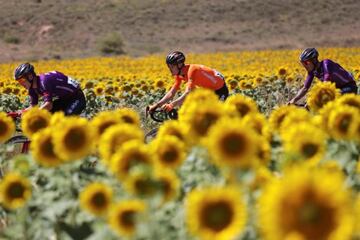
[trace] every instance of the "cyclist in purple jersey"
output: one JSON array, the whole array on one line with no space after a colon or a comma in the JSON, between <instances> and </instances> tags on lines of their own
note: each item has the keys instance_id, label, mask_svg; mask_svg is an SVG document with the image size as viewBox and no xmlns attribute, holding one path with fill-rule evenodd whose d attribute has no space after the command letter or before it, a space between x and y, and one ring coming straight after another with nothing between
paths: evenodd
<instances>
[{"instance_id":1,"label":"cyclist in purple jersey","mask_svg":"<svg viewBox=\"0 0 360 240\"><path fill-rule=\"evenodd\" d=\"M326 59L322 61L318 61L318 51L314 48L307 48L301 53L300 57L300 61L305 68L307 70L308 74L303 87L299 91L294 98L289 101L289 104L295 104L299 100L306 94L310 87L313 81L314 77L317 77L321 81L329 81L335 83L335 86L341 90L341 94L350 93L357 94L357 86L353 76L338 64L329 59Z\"/></svg>"},{"instance_id":2,"label":"cyclist in purple jersey","mask_svg":"<svg viewBox=\"0 0 360 240\"><path fill-rule=\"evenodd\" d=\"M28 63L24 63L17 67L14 73L14 77L21 85L27 89L30 97L31 105L28 109L38 104L39 96L42 96L44 103L39 107L42 109L46 109L51 112L62 111L67 115L78 115L86 108L86 100L78 82L59 72L54 71L38 75L37 76L32 65Z\"/></svg>"}]
</instances>

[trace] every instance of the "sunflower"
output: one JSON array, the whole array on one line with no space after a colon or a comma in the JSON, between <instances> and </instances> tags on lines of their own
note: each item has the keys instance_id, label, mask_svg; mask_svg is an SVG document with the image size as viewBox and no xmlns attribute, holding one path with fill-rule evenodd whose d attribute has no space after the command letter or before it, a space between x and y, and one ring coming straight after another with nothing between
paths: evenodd
<instances>
[{"instance_id":1,"label":"sunflower","mask_svg":"<svg viewBox=\"0 0 360 240\"><path fill-rule=\"evenodd\" d=\"M266 166L269 164L271 157L271 146L269 141L268 138L267 138L263 136L259 136L257 138L256 136L257 148L256 152L257 156L257 157L261 165Z\"/></svg>"},{"instance_id":2,"label":"sunflower","mask_svg":"<svg viewBox=\"0 0 360 240\"><path fill-rule=\"evenodd\" d=\"M339 89L337 89L334 83L328 82L320 82L316 84L310 89L310 90L308 94L307 103L311 110L315 112L322 108L327 103L334 100L338 97L340 96L340 94Z\"/></svg>"},{"instance_id":3,"label":"sunflower","mask_svg":"<svg viewBox=\"0 0 360 240\"><path fill-rule=\"evenodd\" d=\"M25 112L22 118L21 125L23 131L26 136L30 138L38 131L42 129L47 127L49 125L51 117L51 113L48 111L44 109L39 109L38 107L34 107L29 110Z\"/></svg>"},{"instance_id":4,"label":"sunflower","mask_svg":"<svg viewBox=\"0 0 360 240\"><path fill-rule=\"evenodd\" d=\"M185 202L186 220L189 231L193 234L198 236L202 239L221 240L235 239L244 229L247 219L246 207L242 200L242 194L234 187L211 187L200 190L194 190L188 194Z\"/></svg>"},{"instance_id":5,"label":"sunflower","mask_svg":"<svg viewBox=\"0 0 360 240\"><path fill-rule=\"evenodd\" d=\"M147 171L139 170L141 171L136 171L129 174L124 178L123 182L124 186L127 191L128 192L138 197L151 197L155 195L158 189L158 185L156 181L151 174Z\"/></svg>"},{"instance_id":6,"label":"sunflower","mask_svg":"<svg viewBox=\"0 0 360 240\"><path fill-rule=\"evenodd\" d=\"M357 108L360 112L360 97L359 95L351 94L345 94L341 96L335 101L340 105L346 105Z\"/></svg>"},{"instance_id":7,"label":"sunflower","mask_svg":"<svg viewBox=\"0 0 360 240\"><path fill-rule=\"evenodd\" d=\"M238 81L236 79L232 79L227 82L227 83L229 86L230 90L233 90L237 88L238 86Z\"/></svg>"},{"instance_id":8,"label":"sunflower","mask_svg":"<svg viewBox=\"0 0 360 240\"><path fill-rule=\"evenodd\" d=\"M300 123L284 132L282 136L283 144L285 152L289 154L290 160L305 160L312 164L317 164L323 157L325 153L325 146L326 134L320 129L310 124L306 123Z\"/></svg>"},{"instance_id":9,"label":"sunflower","mask_svg":"<svg viewBox=\"0 0 360 240\"><path fill-rule=\"evenodd\" d=\"M92 89L95 85L95 83L93 81L89 80L85 82L84 87L86 89Z\"/></svg>"},{"instance_id":10,"label":"sunflower","mask_svg":"<svg viewBox=\"0 0 360 240\"><path fill-rule=\"evenodd\" d=\"M310 169L303 166L299 166L288 169L282 179L274 179L268 184L258 202L259 210L259 225L263 234L264 239L269 240L286 239L296 233L302 239L314 239L321 240L330 239L334 240L350 239L353 223L353 214L351 211L351 205L350 196L344 185L344 180L341 175L335 173L329 174L329 172L319 169Z\"/></svg>"},{"instance_id":11,"label":"sunflower","mask_svg":"<svg viewBox=\"0 0 360 240\"><path fill-rule=\"evenodd\" d=\"M311 122L311 117L310 113L306 110L302 108L296 108L289 111L289 112L284 118L279 129L280 134L282 134L287 131L295 125L296 125L302 122Z\"/></svg>"},{"instance_id":12,"label":"sunflower","mask_svg":"<svg viewBox=\"0 0 360 240\"><path fill-rule=\"evenodd\" d=\"M138 166L145 165L152 165L152 157L149 151L148 146L140 141L135 139L122 144L121 148L118 149L115 154L112 155L110 165L111 170L119 179L123 179L128 176L133 169Z\"/></svg>"},{"instance_id":13,"label":"sunflower","mask_svg":"<svg viewBox=\"0 0 360 240\"><path fill-rule=\"evenodd\" d=\"M39 131L33 135L32 142L30 146L32 155L36 162L41 165L47 167L55 167L61 164L63 162L62 161L55 152L53 143L52 138L52 131L54 131L55 130L51 128L47 128Z\"/></svg>"},{"instance_id":14,"label":"sunflower","mask_svg":"<svg viewBox=\"0 0 360 240\"><path fill-rule=\"evenodd\" d=\"M109 215L108 221L112 229L120 236L132 236L136 231L138 221L139 222L141 214L145 213L146 207L145 203L139 200L129 200L127 201L123 201L119 202L113 206Z\"/></svg>"},{"instance_id":15,"label":"sunflower","mask_svg":"<svg viewBox=\"0 0 360 240\"><path fill-rule=\"evenodd\" d=\"M90 121L90 124L95 128L97 138L98 140L105 131L107 129L111 126L112 126L121 122L119 118L114 117L114 112L108 111L103 111L99 113Z\"/></svg>"},{"instance_id":16,"label":"sunflower","mask_svg":"<svg viewBox=\"0 0 360 240\"><path fill-rule=\"evenodd\" d=\"M99 96L103 95L105 90L105 86L102 84L98 84L94 89L95 94L98 96Z\"/></svg>"},{"instance_id":17,"label":"sunflower","mask_svg":"<svg viewBox=\"0 0 360 240\"><path fill-rule=\"evenodd\" d=\"M103 216L107 214L107 213L110 209L111 204L113 195L112 189L107 185L102 183L96 182L90 184L81 192L79 197L80 205L83 209L97 216Z\"/></svg>"},{"instance_id":18,"label":"sunflower","mask_svg":"<svg viewBox=\"0 0 360 240\"><path fill-rule=\"evenodd\" d=\"M288 105L290 106L282 106L272 111L270 117L269 116L269 121L270 127L272 131L279 131L283 122L285 118L291 111L295 111L296 107L292 105Z\"/></svg>"},{"instance_id":19,"label":"sunflower","mask_svg":"<svg viewBox=\"0 0 360 240\"><path fill-rule=\"evenodd\" d=\"M14 121L3 112L0 112L0 143L2 143L9 139L14 133L15 131L15 125Z\"/></svg>"},{"instance_id":20,"label":"sunflower","mask_svg":"<svg viewBox=\"0 0 360 240\"><path fill-rule=\"evenodd\" d=\"M252 128L255 132L269 139L271 135L270 128L266 118L263 114L259 113L250 113L252 114L247 114L243 119L242 117L242 121L244 125L244 126L248 126Z\"/></svg>"},{"instance_id":21,"label":"sunflower","mask_svg":"<svg viewBox=\"0 0 360 240\"><path fill-rule=\"evenodd\" d=\"M244 90L251 89L250 84L251 86L251 82L244 79L240 80L242 81L239 81L238 85L241 90Z\"/></svg>"},{"instance_id":22,"label":"sunflower","mask_svg":"<svg viewBox=\"0 0 360 240\"><path fill-rule=\"evenodd\" d=\"M318 114L313 117L313 120L317 121L317 125L319 126L327 132L329 131L328 127L329 123L329 117L332 111L334 111L338 106L338 104L336 104L336 101L332 101L328 103L323 107L319 110Z\"/></svg>"},{"instance_id":23,"label":"sunflower","mask_svg":"<svg viewBox=\"0 0 360 240\"><path fill-rule=\"evenodd\" d=\"M211 156L211 160L216 164L220 166L227 166L234 167L247 168L253 166L257 161L257 157L256 150L259 148L257 144L256 138L257 134L250 128L245 128L247 127L242 124L241 120L223 119L213 126L206 140L206 145Z\"/></svg>"},{"instance_id":24,"label":"sunflower","mask_svg":"<svg viewBox=\"0 0 360 240\"><path fill-rule=\"evenodd\" d=\"M163 167L167 167L175 169L181 165L185 159L186 156L185 149L186 151L185 144L182 142L177 138L173 136L160 136L162 137L157 137L155 141L152 142L151 147L152 149L155 162L156 163Z\"/></svg>"},{"instance_id":25,"label":"sunflower","mask_svg":"<svg viewBox=\"0 0 360 240\"><path fill-rule=\"evenodd\" d=\"M192 109L194 105L201 106L205 104L214 103L218 103L218 96L212 91L208 89L200 88L198 88L191 91L191 93L186 96L185 100L181 107L179 111L179 118L180 120L187 117L188 116L188 112Z\"/></svg>"},{"instance_id":26,"label":"sunflower","mask_svg":"<svg viewBox=\"0 0 360 240\"><path fill-rule=\"evenodd\" d=\"M179 192L180 186L180 181L175 172L169 169L165 169L159 168L161 169L156 169L155 174L155 179L157 180L158 184L158 185L163 196L163 202L166 202L171 200L175 198Z\"/></svg>"},{"instance_id":27,"label":"sunflower","mask_svg":"<svg viewBox=\"0 0 360 240\"><path fill-rule=\"evenodd\" d=\"M65 115L63 111L59 111L54 113L53 113L50 120L50 124L48 125L53 126L60 126L62 122L65 118Z\"/></svg>"},{"instance_id":28,"label":"sunflower","mask_svg":"<svg viewBox=\"0 0 360 240\"><path fill-rule=\"evenodd\" d=\"M185 142L186 138L186 129L187 125L183 124L181 124L181 122L174 120L171 120L164 122L160 127L157 134L157 138L160 138L164 136L173 136L177 138L181 141Z\"/></svg>"},{"instance_id":29,"label":"sunflower","mask_svg":"<svg viewBox=\"0 0 360 240\"><path fill-rule=\"evenodd\" d=\"M196 142L206 137L210 129L223 115L223 107L219 102L207 103L200 106L198 104L190 105L186 116L181 120L183 123L188 125L186 137L187 137L187 141Z\"/></svg>"},{"instance_id":30,"label":"sunflower","mask_svg":"<svg viewBox=\"0 0 360 240\"><path fill-rule=\"evenodd\" d=\"M287 74L287 71L285 67L280 67L278 70L278 75L283 76Z\"/></svg>"},{"instance_id":31,"label":"sunflower","mask_svg":"<svg viewBox=\"0 0 360 240\"><path fill-rule=\"evenodd\" d=\"M237 116L242 117L246 116L248 114L252 113L256 113L258 112L258 108L256 102L249 97L244 96L239 94L235 94L226 99L225 106L228 107L232 108L234 105Z\"/></svg>"},{"instance_id":32,"label":"sunflower","mask_svg":"<svg viewBox=\"0 0 360 240\"><path fill-rule=\"evenodd\" d=\"M67 117L62 123L62 130L53 133L53 141L55 153L64 161L74 160L82 158L86 156L92 152L94 145L95 130L92 128L86 119L78 117Z\"/></svg>"},{"instance_id":33,"label":"sunflower","mask_svg":"<svg viewBox=\"0 0 360 240\"><path fill-rule=\"evenodd\" d=\"M155 82L154 87L157 89L164 89L165 87L165 82L163 80L159 79Z\"/></svg>"},{"instance_id":34,"label":"sunflower","mask_svg":"<svg viewBox=\"0 0 360 240\"><path fill-rule=\"evenodd\" d=\"M115 112L119 118L121 122L129 124L132 124L136 126L140 126L140 118L137 112L134 110L130 108L120 108L122 109L117 109Z\"/></svg>"},{"instance_id":35,"label":"sunflower","mask_svg":"<svg viewBox=\"0 0 360 240\"><path fill-rule=\"evenodd\" d=\"M359 112L356 108L348 106L339 106L331 112L329 116L328 126L327 127L331 136L336 139L345 139L349 140L354 139L357 137L357 130L359 127L360 120L359 117Z\"/></svg>"},{"instance_id":36,"label":"sunflower","mask_svg":"<svg viewBox=\"0 0 360 240\"><path fill-rule=\"evenodd\" d=\"M254 178L249 182L249 186L251 190L255 190L263 188L266 184L274 178L274 175L267 167L261 166L255 170Z\"/></svg>"},{"instance_id":37,"label":"sunflower","mask_svg":"<svg viewBox=\"0 0 360 240\"><path fill-rule=\"evenodd\" d=\"M121 148L122 144L130 140L138 140L143 141L144 137L142 130L137 127L133 125L125 124L117 124L110 127L104 132L100 138L99 143L99 152L105 164L109 162L111 158L116 151Z\"/></svg>"},{"instance_id":38,"label":"sunflower","mask_svg":"<svg viewBox=\"0 0 360 240\"><path fill-rule=\"evenodd\" d=\"M0 183L0 201L6 208L13 209L19 208L23 206L28 200L31 196L31 185L29 181L21 176L15 173L8 173L2 180Z\"/></svg>"}]
</instances>

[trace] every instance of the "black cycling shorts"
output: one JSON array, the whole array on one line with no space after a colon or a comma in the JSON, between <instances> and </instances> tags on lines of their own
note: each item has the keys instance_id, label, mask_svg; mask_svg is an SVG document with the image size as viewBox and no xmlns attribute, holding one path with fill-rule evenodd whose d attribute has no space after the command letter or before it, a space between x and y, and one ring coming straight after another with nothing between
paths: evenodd
<instances>
[{"instance_id":1,"label":"black cycling shorts","mask_svg":"<svg viewBox=\"0 0 360 240\"><path fill-rule=\"evenodd\" d=\"M79 90L73 97L65 99L57 99L53 101L53 106L51 110L52 113L59 111L63 111L65 115L80 115L83 110L85 109L86 105L86 100L83 91Z\"/></svg>"},{"instance_id":2,"label":"black cycling shorts","mask_svg":"<svg viewBox=\"0 0 360 240\"><path fill-rule=\"evenodd\" d=\"M352 93L357 94L358 89L356 83L351 83L353 84L350 84L341 88L341 94L343 94Z\"/></svg>"},{"instance_id":3,"label":"black cycling shorts","mask_svg":"<svg viewBox=\"0 0 360 240\"><path fill-rule=\"evenodd\" d=\"M215 93L219 98L219 100L224 101L226 100L229 95L229 91L225 83L224 83L223 87L222 87L219 89L215 91Z\"/></svg>"}]
</instances>

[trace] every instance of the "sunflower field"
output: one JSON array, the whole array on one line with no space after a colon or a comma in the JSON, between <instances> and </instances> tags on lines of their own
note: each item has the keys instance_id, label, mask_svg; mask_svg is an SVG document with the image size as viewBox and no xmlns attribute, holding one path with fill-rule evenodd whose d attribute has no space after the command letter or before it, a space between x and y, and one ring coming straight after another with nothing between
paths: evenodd
<instances>
[{"instance_id":1,"label":"sunflower field","mask_svg":"<svg viewBox=\"0 0 360 240\"><path fill-rule=\"evenodd\" d=\"M12 79L13 71L19 62L0 64L0 239L77 239L102 239L167 240L182 239L233 240L333 240L360 239L360 96L351 94L341 96L335 86L329 83L315 82L306 97L309 110L286 103L303 84L306 72L298 61L299 49L201 54L188 54L187 63L199 63L216 69L222 73L230 90L230 97L224 102L220 102L212 91L197 89L188 96L179 111L179 120L168 120L160 124L145 116L145 107L159 100L174 83L163 56L155 55L139 58L121 57L39 61L33 63L37 73L57 70L79 81L86 95L87 105L85 112L79 117L65 117L61 112L52 114L37 107L25 112L20 120L15 121L7 116L7 112L23 109L29 105L28 92ZM320 48L320 57L331 59L339 63L359 81L360 75L360 48ZM21 154L21 144L6 144L7 140L16 135L24 135L31 140L29 153ZM145 138L145 134L158 127L156 138Z\"/></svg>"}]
</instances>

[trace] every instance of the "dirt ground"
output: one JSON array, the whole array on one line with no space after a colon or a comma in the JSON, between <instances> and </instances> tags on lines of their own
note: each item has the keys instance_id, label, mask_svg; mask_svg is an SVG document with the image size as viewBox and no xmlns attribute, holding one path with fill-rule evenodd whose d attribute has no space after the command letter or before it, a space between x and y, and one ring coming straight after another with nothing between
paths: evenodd
<instances>
[{"instance_id":1,"label":"dirt ground","mask_svg":"<svg viewBox=\"0 0 360 240\"><path fill-rule=\"evenodd\" d=\"M0 62L68 58L95 56L104 54L100 49L106 37L115 34L120 35L124 45L123 49L127 55L138 56L155 53L166 53L176 49L186 52L203 52L269 49L286 49L310 47L360 46L360 3L356 0L318 0L222 0L185 0L181 1L159 0L22 0L13 1L0 0Z\"/></svg>"}]
</instances>

